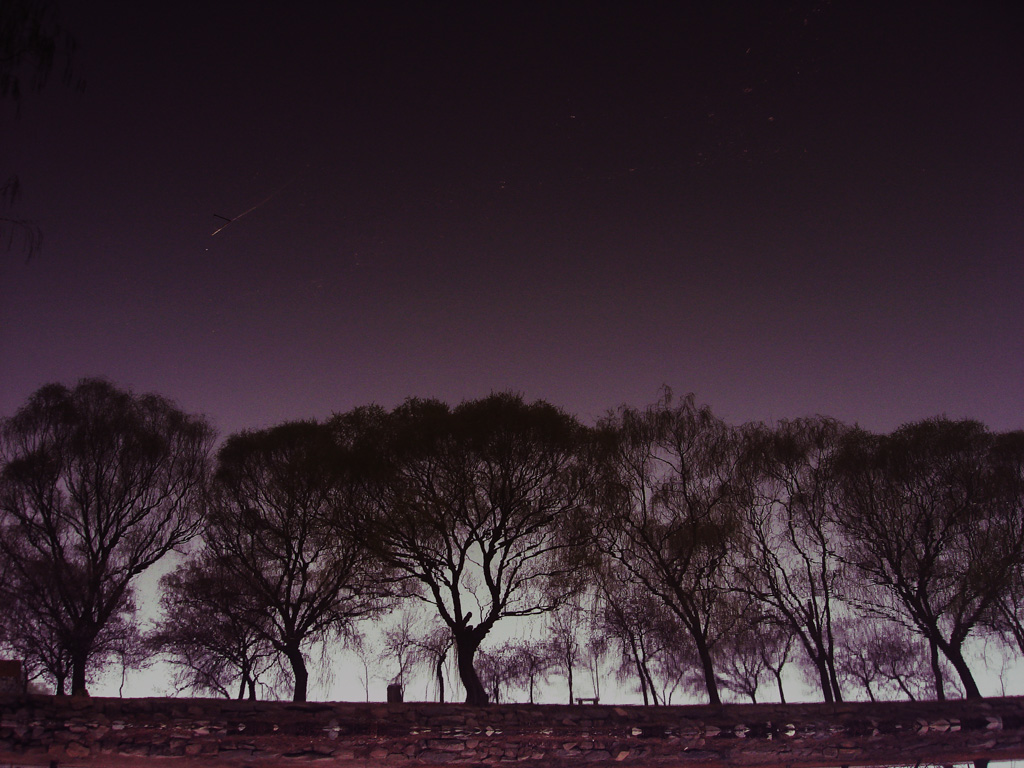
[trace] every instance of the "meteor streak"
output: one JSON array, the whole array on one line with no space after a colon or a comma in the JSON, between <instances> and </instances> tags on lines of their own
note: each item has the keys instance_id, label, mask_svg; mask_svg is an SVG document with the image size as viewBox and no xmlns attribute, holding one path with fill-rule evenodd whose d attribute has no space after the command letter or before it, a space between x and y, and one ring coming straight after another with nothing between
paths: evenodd
<instances>
[{"instance_id":1,"label":"meteor streak","mask_svg":"<svg viewBox=\"0 0 1024 768\"><path fill-rule=\"evenodd\" d=\"M282 186L273 192L267 197L239 215L231 218L218 214L212 214L217 218L223 220L225 223L212 232L210 236L215 236L230 225L257 209L261 207L275 197L289 185L293 179L291 179Z\"/></svg>"}]
</instances>

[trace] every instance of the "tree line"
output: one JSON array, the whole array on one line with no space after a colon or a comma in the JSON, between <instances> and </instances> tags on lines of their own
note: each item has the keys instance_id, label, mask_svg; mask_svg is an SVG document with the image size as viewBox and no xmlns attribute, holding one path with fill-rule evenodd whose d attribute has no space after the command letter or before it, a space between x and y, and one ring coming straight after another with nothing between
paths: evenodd
<instances>
[{"instance_id":1,"label":"tree line","mask_svg":"<svg viewBox=\"0 0 1024 768\"><path fill-rule=\"evenodd\" d=\"M393 409L365 405L322 421L297 421L231 435L216 449L211 425L158 395L136 395L97 378L44 386L0 426L0 594L7 618L0 627L2 650L24 660L28 676L79 695L96 672L119 660L123 668L158 655L173 664L181 685L194 691L255 698L260 681L284 669L296 701L307 699L311 649L364 643L361 627L394 617L377 652L395 663L400 678L416 665L429 669L443 702L448 659L452 659L469 704L500 700L513 685L530 692L554 673L566 679L571 703L581 675L596 692L609 669L638 689L645 703L667 703L681 690L721 703L723 690L754 701L768 689L784 701L783 668L793 664L829 703L851 696L920 698L981 695L965 648L982 637L1024 654L1024 432L994 433L976 421L933 418L878 435L825 417L731 426L689 396L677 400L668 389L649 407L623 406L590 426L552 405L503 392L456 405L412 398ZM161 618L152 629L139 629L137 577L174 550L182 561L160 581ZM543 619L542 639L486 644L500 621L533 616ZM420 626L399 606L426 606L430 622Z\"/></svg>"}]
</instances>

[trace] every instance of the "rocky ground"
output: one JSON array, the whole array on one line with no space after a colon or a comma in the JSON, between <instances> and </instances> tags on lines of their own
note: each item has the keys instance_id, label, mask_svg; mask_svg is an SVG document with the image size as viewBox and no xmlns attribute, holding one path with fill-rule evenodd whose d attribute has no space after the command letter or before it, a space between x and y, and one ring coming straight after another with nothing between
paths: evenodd
<instances>
[{"instance_id":1,"label":"rocky ground","mask_svg":"<svg viewBox=\"0 0 1024 768\"><path fill-rule=\"evenodd\" d=\"M0 694L0 765L134 766L158 757L169 766L293 766L311 763L346 766L477 766L511 762L555 768L563 766L740 766L910 765L1024 758L1024 698L1005 698L976 701L819 704L651 707L590 705L505 705L476 708L454 704L409 703L399 704L244 702L204 699L110 699Z\"/></svg>"}]
</instances>

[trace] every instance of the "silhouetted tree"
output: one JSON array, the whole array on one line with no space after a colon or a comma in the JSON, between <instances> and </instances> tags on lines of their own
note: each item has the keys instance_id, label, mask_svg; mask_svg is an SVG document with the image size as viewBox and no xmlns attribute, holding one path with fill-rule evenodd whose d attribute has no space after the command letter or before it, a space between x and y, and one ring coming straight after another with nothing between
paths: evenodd
<instances>
[{"instance_id":1,"label":"silhouetted tree","mask_svg":"<svg viewBox=\"0 0 1024 768\"><path fill-rule=\"evenodd\" d=\"M578 586L579 568L568 555L585 536L581 521L588 464L582 452L586 431L575 419L543 401L529 404L512 394L496 394L452 408L438 401L409 400L389 414L380 409L363 409L336 417L334 425L342 442L360 443L380 473L374 486L376 510L366 529L374 534L382 557L423 588L416 596L434 605L453 636L460 678L470 704L485 704L488 696L472 664L479 645L501 618L542 613L557 608Z\"/></svg>"},{"instance_id":2,"label":"silhouetted tree","mask_svg":"<svg viewBox=\"0 0 1024 768\"><path fill-rule=\"evenodd\" d=\"M4 619L0 624L0 650L22 661L26 681L42 679L52 686L57 695L66 695L72 667L70 652L64 643L60 633L60 625L43 612L36 610L39 599L36 590L46 582L42 578L49 569L46 562L40 561L34 566L27 563L22 567L37 568L43 572L24 588L8 573L0 584L0 598L4 606Z\"/></svg>"},{"instance_id":3,"label":"silhouetted tree","mask_svg":"<svg viewBox=\"0 0 1024 768\"><path fill-rule=\"evenodd\" d=\"M782 670L789 660L795 637L788 626L780 625L770 616L758 611L757 606L741 602L734 607L742 614L735 624L732 632L720 641L718 658L720 685L756 703L758 694L765 680L771 678L775 683L781 702L785 703L785 696L782 684Z\"/></svg>"},{"instance_id":4,"label":"silhouetted tree","mask_svg":"<svg viewBox=\"0 0 1024 768\"><path fill-rule=\"evenodd\" d=\"M834 626L844 570L838 552L842 536L831 507L833 477L829 463L841 438L848 428L833 420L819 417L779 423L774 429L760 425L748 429L745 434L752 492L737 550L740 559L736 573L736 586L759 602L795 635L817 673L817 681L826 702L843 701L836 668Z\"/></svg>"},{"instance_id":5,"label":"silhouetted tree","mask_svg":"<svg viewBox=\"0 0 1024 768\"><path fill-rule=\"evenodd\" d=\"M586 666L594 697L601 699L601 682L604 676L604 664L610 645L608 638L596 632L596 628L599 624L599 615L595 606L594 612L590 617L588 624L589 633L583 648L583 660Z\"/></svg>"},{"instance_id":6,"label":"silhouetted tree","mask_svg":"<svg viewBox=\"0 0 1024 768\"><path fill-rule=\"evenodd\" d=\"M500 704L503 699L502 692L515 682L516 670L513 657L514 650L511 643L507 642L493 649L479 649L476 662L479 668L479 681L491 703Z\"/></svg>"},{"instance_id":7,"label":"silhouetted tree","mask_svg":"<svg viewBox=\"0 0 1024 768\"><path fill-rule=\"evenodd\" d=\"M120 669L120 678L118 690L118 696L123 697L129 669L143 671L151 665L152 658L144 636L136 623L130 623L125 625L122 631L113 636L113 640L107 652L110 659L115 662Z\"/></svg>"},{"instance_id":8,"label":"silhouetted tree","mask_svg":"<svg viewBox=\"0 0 1024 768\"><path fill-rule=\"evenodd\" d=\"M34 565L26 562L25 566L37 572L35 578L21 583L14 579L8 581L0 591L0 598L4 607L4 621L0 623L0 646L14 657L22 660L27 681L41 680L50 685L58 695L66 694L72 675L72 650L62 629L66 622L56 621L51 613L39 609L41 605L54 605L57 600L57 584L47 562L39 558ZM135 606L129 597L120 610L107 621L95 639L87 669L86 684L93 682L96 667L121 654L130 666L134 666L137 630L134 624ZM42 596L38 591L42 586L55 591Z\"/></svg>"},{"instance_id":9,"label":"silhouetted tree","mask_svg":"<svg viewBox=\"0 0 1024 768\"><path fill-rule=\"evenodd\" d=\"M1006 645L1015 646L1018 653L1024 655L1024 574L1021 566L1017 566L1012 573L1010 580L984 620L985 627L998 634Z\"/></svg>"},{"instance_id":10,"label":"silhouetted tree","mask_svg":"<svg viewBox=\"0 0 1024 768\"><path fill-rule=\"evenodd\" d=\"M408 675L414 664L416 656L415 635L415 620L411 613L403 610L396 614L394 623L384 630L384 637L379 660L384 663L394 662L397 672L390 679L391 683L399 685L404 689Z\"/></svg>"},{"instance_id":11,"label":"silhouetted tree","mask_svg":"<svg viewBox=\"0 0 1024 768\"><path fill-rule=\"evenodd\" d=\"M213 435L204 419L184 414L167 400L156 395L133 395L99 379L83 380L72 390L57 384L47 385L32 395L26 405L0 425L0 554L9 582L36 599L20 602L21 610L34 612L38 620L28 625L45 626L70 656L73 695L86 693L87 665L98 654L98 641L108 623L117 617L130 615L133 579L148 567L195 536L202 518L208 475L208 457Z\"/></svg>"},{"instance_id":12,"label":"silhouetted tree","mask_svg":"<svg viewBox=\"0 0 1024 768\"><path fill-rule=\"evenodd\" d=\"M435 684L439 703L445 703L445 672L447 660L454 643L453 635L447 626L435 623L426 629L414 634L411 639L413 650L412 660L414 664L420 664L428 666Z\"/></svg>"},{"instance_id":13,"label":"silhouetted tree","mask_svg":"<svg viewBox=\"0 0 1024 768\"><path fill-rule=\"evenodd\" d=\"M374 679L379 679L374 673L378 655L376 647L362 631L354 631L348 639L348 648L358 660L361 671L359 677L364 689L365 701L369 702L371 698L371 684Z\"/></svg>"},{"instance_id":14,"label":"silhouetted tree","mask_svg":"<svg viewBox=\"0 0 1024 768\"><path fill-rule=\"evenodd\" d=\"M387 593L383 570L366 545L366 535L359 528L364 502L348 457L336 444L328 428L311 421L285 423L274 428L232 435L219 452L210 516L203 536L212 555L240 586L241 591L261 609L269 620L258 625L271 645L287 659L293 676L295 701L306 701L308 681L305 646L313 641L350 632L352 622L378 612Z\"/></svg>"},{"instance_id":15,"label":"silhouetted tree","mask_svg":"<svg viewBox=\"0 0 1024 768\"><path fill-rule=\"evenodd\" d=\"M992 489L1000 504L1009 510L1015 510L1014 514L1024 515L1021 508L1024 503L1024 432L1019 431L995 435L991 455L992 479ZM1010 577L984 621L986 627L1000 634L1006 643L1017 646L1018 653L1024 655L1024 555L1013 564Z\"/></svg>"},{"instance_id":16,"label":"silhouetted tree","mask_svg":"<svg viewBox=\"0 0 1024 768\"><path fill-rule=\"evenodd\" d=\"M937 690L929 662L927 643L900 625L885 620L856 617L843 622L837 629L837 641L839 649L837 670L840 676L863 690L871 701L902 696L910 700L927 698L929 690Z\"/></svg>"},{"instance_id":17,"label":"silhouetted tree","mask_svg":"<svg viewBox=\"0 0 1024 768\"><path fill-rule=\"evenodd\" d=\"M567 602L551 614L547 628L548 635L547 650L553 668L566 677L568 692L568 703L572 704L574 700L574 672L583 660L584 649L581 640L589 633L590 617L597 607L592 604L589 609L584 608L580 595L576 598Z\"/></svg>"},{"instance_id":18,"label":"silhouetted tree","mask_svg":"<svg viewBox=\"0 0 1024 768\"><path fill-rule=\"evenodd\" d=\"M260 678L274 663L276 652L268 641L269 619L262 601L248 590L246 583L206 551L161 578L163 617L146 642L154 652L165 654L178 671L176 675L179 688L210 692L231 699L231 688L237 686L237 699L255 699Z\"/></svg>"},{"instance_id":19,"label":"silhouetted tree","mask_svg":"<svg viewBox=\"0 0 1024 768\"><path fill-rule=\"evenodd\" d=\"M660 604L652 604L649 596L635 584L617 579L612 576L601 581L601 595L595 627L595 632L617 651L616 676L621 683L633 679L645 705L659 704L658 689L652 668L658 655L662 652L662 643L669 632L662 631L662 626L671 622L664 614L665 608Z\"/></svg>"},{"instance_id":20,"label":"silhouetted tree","mask_svg":"<svg viewBox=\"0 0 1024 768\"><path fill-rule=\"evenodd\" d=\"M509 661L511 669L510 683L526 689L528 693L528 703L535 704L535 692L538 684L546 681L554 664L550 651L550 647L539 641L520 641L512 644Z\"/></svg>"},{"instance_id":21,"label":"silhouetted tree","mask_svg":"<svg viewBox=\"0 0 1024 768\"><path fill-rule=\"evenodd\" d=\"M786 704L786 699L782 674L784 667L789 663L796 638L786 626L777 624L773 621L762 621L756 626L754 634L761 639L759 651L766 668L775 682L780 702Z\"/></svg>"},{"instance_id":22,"label":"silhouetted tree","mask_svg":"<svg viewBox=\"0 0 1024 768\"><path fill-rule=\"evenodd\" d=\"M602 424L607 439L609 475L598 492L603 508L596 542L605 556L620 564L624 572L649 595L664 604L675 616L693 644L710 702L720 703L714 665L714 647L720 637L730 631L731 612L720 610L720 604L731 589L726 580L728 559L740 526L739 507L741 443L737 432L715 417L707 407L698 407L691 394L676 404L667 389L661 400L642 411L625 406Z\"/></svg>"},{"instance_id":23,"label":"silhouetted tree","mask_svg":"<svg viewBox=\"0 0 1024 768\"><path fill-rule=\"evenodd\" d=\"M968 699L981 695L964 655L964 643L1004 593L1024 549L1024 522L1020 500L1013 501L1000 483L1001 473L993 436L978 422L933 419L906 425L890 435L878 436L859 431L846 437L837 466L839 480L836 519L845 531L846 558L863 579L864 588L850 596L865 610L901 624L919 633L927 642L939 699L945 698L939 654L944 655L959 675Z\"/></svg>"}]
</instances>

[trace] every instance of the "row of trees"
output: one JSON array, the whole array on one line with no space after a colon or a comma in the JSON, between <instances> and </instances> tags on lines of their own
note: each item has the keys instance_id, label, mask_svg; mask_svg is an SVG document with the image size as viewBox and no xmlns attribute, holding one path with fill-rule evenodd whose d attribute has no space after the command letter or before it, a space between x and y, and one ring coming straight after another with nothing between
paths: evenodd
<instances>
[{"instance_id":1,"label":"row of trees","mask_svg":"<svg viewBox=\"0 0 1024 768\"><path fill-rule=\"evenodd\" d=\"M1024 433L993 434L978 422L931 419L880 436L825 418L733 427L688 397L676 401L669 391L647 408L623 407L591 427L546 403L500 393L456 406L412 398L396 408L361 407L322 422L302 421L230 436L213 456L213 433L203 419L183 414L164 398L122 392L103 380L85 380L76 387L46 386L2 426L0 489L0 590L11 615L1 639L35 674L82 693L92 667L158 652L170 659L192 689L251 696L271 669L286 668L296 701L307 698L309 653L317 644L360 643L359 621L382 616L400 601L418 601L436 617L422 633L399 621L385 638L400 675L414 662L430 666L443 701L445 663L451 652L469 703L498 699L504 686L519 685L530 691L553 670L566 677L573 699L574 675L585 671L598 685L602 659L615 658L620 676L634 680L645 701L667 701L674 690L699 688L716 704L724 688L753 699L766 683L783 695L782 668L793 660L810 675L825 701L838 701L851 685L876 694L944 696L957 685L968 698L981 695L965 655L965 642L985 634L1024 650ZM139 635L133 587L137 576L171 550L187 551L187 558L161 581L163 617L154 631ZM480 649L502 618L547 616L543 641Z\"/></svg>"}]
</instances>

